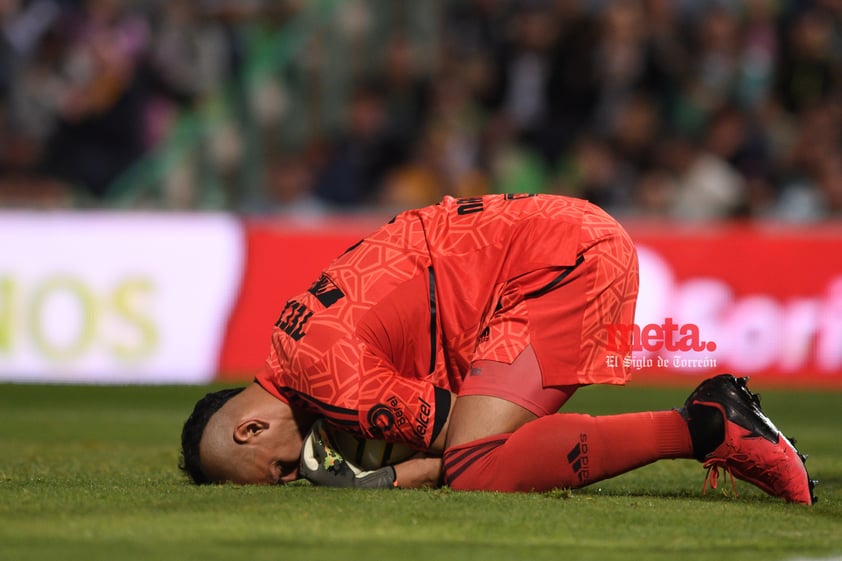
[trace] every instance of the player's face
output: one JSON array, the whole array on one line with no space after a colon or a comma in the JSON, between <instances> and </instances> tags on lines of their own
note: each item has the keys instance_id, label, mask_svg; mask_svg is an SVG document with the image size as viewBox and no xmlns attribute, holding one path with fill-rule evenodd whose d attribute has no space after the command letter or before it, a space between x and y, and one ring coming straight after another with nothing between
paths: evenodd
<instances>
[{"instance_id":1,"label":"player's face","mask_svg":"<svg viewBox=\"0 0 842 561\"><path fill-rule=\"evenodd\" d=\"M287 419L275 419L269 422L267 427L258 427L249 429L255 431L249 442L240 448L241 453L236 460L239 464L232 482L244 484L282 484L298 479L300 453L303 441L296 425Z\"/></svg>"},{"instance_id":2,"label":"player's face","mask_svg":"<svg viewBox=\"0 0 842 561\"><path fill-rule=\"evenodd\" d=\"M238 471L239 475L234 482L244 484L282 484L298 479L299 459L296 454L292 459L284 451L286 447L282 446L267 446L255 446L253 450L243 458L241 467Z\"/></svg>"}]
</instances>

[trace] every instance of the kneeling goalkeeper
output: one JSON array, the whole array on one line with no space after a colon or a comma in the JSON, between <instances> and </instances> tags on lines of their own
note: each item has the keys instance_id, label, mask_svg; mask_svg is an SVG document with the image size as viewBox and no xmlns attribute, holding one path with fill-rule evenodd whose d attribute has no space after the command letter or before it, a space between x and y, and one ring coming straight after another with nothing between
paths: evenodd
<instances>
[{"instance_id":1,"label":"kneeling goalkeeper","mask_svg":"<svg viewBox=\"0 0 842 561\"><path fill-rule=\"evenodd\" d=\"M607 325L632 324L638 288L637 257L627 233L604 211L580 199L540 195L494 195L467 199L446 198L437 205L403 213L334 260L308 290L286 302L275 325L268 359L250 387L211 394L198 403L182 434L182 467L195 482L279 483L300 477L303 441L316 418L360 436L404 443L441 459L413 459L365 480L376 485L410 487L443 482L455 490L538 491L561 487L578 488L665 458L696 458L717 473L720 468L790 502L812 503L812 485L797 450L770 422L743 381L726 374L703 382L680 409L596 417L558 412L579 387L594 384L625 384L630 376L622 357L609 349Z\"/></svg>"}]
</instances>

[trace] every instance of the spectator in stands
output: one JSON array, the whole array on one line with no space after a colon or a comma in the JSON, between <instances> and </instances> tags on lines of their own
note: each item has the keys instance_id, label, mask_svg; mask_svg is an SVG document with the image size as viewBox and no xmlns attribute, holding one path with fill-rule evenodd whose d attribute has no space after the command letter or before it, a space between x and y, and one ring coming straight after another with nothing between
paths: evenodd
<instances>
[{"instance_id":1,"label":"spectator in stands","mask_svg":"<svg viewBox=\"0 0 842 561\"><path fill-rule=\"evenodd\" d=\"M680 138L672 142L669 148L669 162L677 184L676 195L670 213L672 217L685 221L708 221L735 217L744 206L746 187L744 178L725 160L690 139Z\"/></svg>"},{"instance_id":2,"label":"spectator in stands","mask_svg":"<svg viewBox=\"0 0 842 561\"><path fill-rule=\"evenodd\" d=\"M327 157L314 186L314 192L317 198L329 206L348 209L373 202L381 182L387 173L403 160L404 155L400 153L400 144L395 141L387 127L385 99L382 88L378 83L371 81L359 85L349 102L347 128L339 133L329 144Z\"/></svg>"},{"instance_id":3,"label":"spectator in stands","mask_svg":"<svg viewBox=\"0 0 842 561\"><path fill-rule=\"evenodd\" d=\"M382 85L384 98L386 126L390 135L399 145L399 151L408 154L415 139L421 135L428 117L432 85L430 78L421 71L412 44L407 36L399 32L390 37L385 46L385 61L382 73Z\"/></svg>"},{"instance_id":4,"label":"spectator in stands","mask_svg":"<svg viewBox=\"0 0 842 561\"><path fill-rule=\"evenodd\" d=\"M786 29L776 87L778 96L785 109L792 113L800 113L827 99L834 93L838 95L840 91L840 53L832 50L839 45L834 43L834 21L831 14L819 9L813 8L796 15L795 19Z\"/></svg>"},{"instance_id":5,"label":"spectator in stands","mask_svg":"<svg viewBox=\"0 0 842 561\"><path fill-rule=\"evenodd\" d=\"M842 104L837 99L816 106L805 112L802 118L791 148L780 158L785 166L781 180L782 184L781 195L773 211L772 216L792 221L814 221L838 214L838 206L834 209L830 201L838 200L835 163L842 151Z\"/></svg>"},{"instance_id":6,"label":"spectator in stands","mask_svg":"<svg viewBox=\"0 0 842 561\"><path fill-rule=\"evenodd\" d=\"M159 140L168 132L170 124L180 108L188 107L207 98L224 87L231 70L231 62L225 33L220 23L203 12L191 0L172 0L163 5L159 23L151 39L148 65L151 94L147 116L149 120L148 143L153 144Z\"/></svg>"},{"instance_id":7,"label":"spectator in stands","mask_svg":"<svg viewBox=\"0 0 842 561\"><path fill-rule=\"evenodd\" d=\"M71 17L63 24L67 42L60 55L59 68L60 84L56 108L57 123L47 142L42 164L46 172L75 186L86 195L100 199L105 196L111 183L143 153L144 95L141 83L138 79L138 63L148 43L148 29L146 20L126 10L121 0L87 0L80 18Z\"/></svg>"},{"instance_id":8,"label":"spectator in stands","mask_svg":"<svg viewBox=\"0 0 842 561\"><path fill-rule=\"evenodd\" d=\"M555 157L557 149L547 126L551 104L558 101L550 99L550 83L553 72L553 49L558 36L558 21L553 17L548 3L541 0L522 0L513 16L510 42L506 42L496 56L497 80L493 94L494 110L501 112L513 128L521 142L548 159Z\"/></svg>"}]
</instances>

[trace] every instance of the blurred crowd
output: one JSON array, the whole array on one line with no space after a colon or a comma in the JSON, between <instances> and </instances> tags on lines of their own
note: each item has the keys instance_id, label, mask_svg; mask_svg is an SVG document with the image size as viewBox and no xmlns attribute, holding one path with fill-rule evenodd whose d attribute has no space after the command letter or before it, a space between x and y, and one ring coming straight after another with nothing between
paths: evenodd
<instances>
[{"instance_id":1,"label":"blurred crowd","mask_svg":"<svg viewBox=\"0 0 842 561\"><path fill-rule=\"evenodd\" d=\"M177 116L223 88L242 64L242 22L255 17L278 16L281 29L287 4L254 1L212 0L0 0L0 204L81 204L89 207L107 202L111 186L135 162L168 135Z\"/></svg>"},{"instance_id":2,"label":"blurred crowd","mask_svg":"<svg viewBox=\"0 0 842 561\"><path fill-rule=\"evenodd\" d=\"M754 218L805 222L842 217L842 0L436 0L432 41L419 42L405 25L392 25L379 39L379 56L353 65L352 82L338 127L314 123L302 142L263 142L263 193L244 209L262 212L411 207L435 202L444 195L466 197L493 192L550 192L585 197L619 216L700 220ZM0 0L0 195L25 190L61 197L69 184L92 200L106 200L115 179L168 133L175 115L222 87L243 63L242 13L187 0L162 1L155 10L133 8L118 0ZM348 0L356 9L344 11L346 28L354 28L382 3ZM270 9L282 33L285 10ZM281 117L265 130L283 125Z\"/></svg>"}]
</instances>

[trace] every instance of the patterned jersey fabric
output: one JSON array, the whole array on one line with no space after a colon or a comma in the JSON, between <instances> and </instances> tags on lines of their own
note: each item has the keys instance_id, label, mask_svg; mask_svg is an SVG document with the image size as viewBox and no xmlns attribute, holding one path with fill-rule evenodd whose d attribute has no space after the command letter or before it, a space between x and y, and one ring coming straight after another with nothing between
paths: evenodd
<instances>
[{"instance_id":1,"label":"patterned jersey fabric","mask_svg":"<svg viewBox=\"0 0 842 561\"><path fill-rule=\"evenodd\" d=\"M256 380L268 391L291 404L319 412L334 425L369 437L404 442L421 449L429 446L443 426L449 411L451 391L457 394L475 359L511 362L530 341L538 354L545 386L575 383L623 383L627 373L608 370L604 362L604 322L632 321L638 283L634 248L620 227L602 211L579 199L542 195L491 195L466 199L446 198L435 206L404 212L335 259L308 290L287 301L274 327L269 358ZM575 304L561 303L570 319L557 323L552 309L541 302L578 277Z\"/></svg>"}]
</instances>

